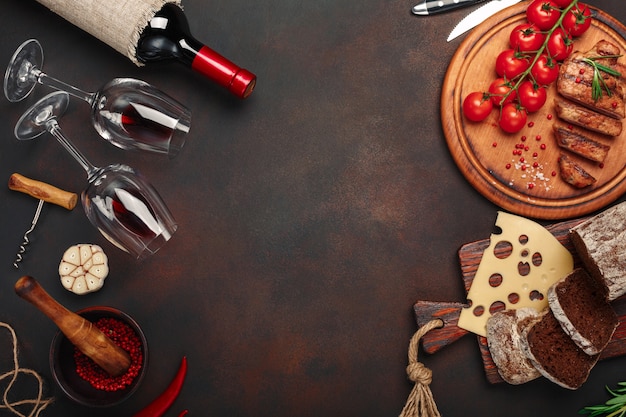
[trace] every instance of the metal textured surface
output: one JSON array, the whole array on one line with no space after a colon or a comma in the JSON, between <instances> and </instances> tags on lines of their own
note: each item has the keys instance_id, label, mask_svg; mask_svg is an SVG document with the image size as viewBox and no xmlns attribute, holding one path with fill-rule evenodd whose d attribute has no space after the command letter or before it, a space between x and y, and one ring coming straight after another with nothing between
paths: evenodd
<instances>
[{"instance_id":1,"label":"metal textured surface","mask_svg":"<svg viewBox=\"0 0 626 417\"><path fill-rule=\"evenodd\" d=\"M242 0L184 1L192 30L199 39L259 76L253 96L242 102L177 64L137 68L123 56L59 18L33 0L5 0L0 10L0 63L6 63L17 46L27 38L38 38L44 47L46 72L89 91L117 76L137 77L156 85L190 107L194 115L189 140L179 156L171 161L158 156L124 152L99 139L90 125L87 105L73 100L60 125L95 165L121 161L139 169L158 189L181 226L170 242L154 257L138 264L102 239L78 208L70 212L51 205L42 215L19 272L11 264L38 202L23 194L0 188L0 320L13 325L19 338L21 365L40 371L57 400L43 415L92 416L132 415L164 390L184 354L189 358L189 371L183 391L168 416L187 407L190 416L386 416L399 414L412 387L406 376L408 342L416 329L412 308L416 299L465 301L456 251L462 244L484 238L491 232L497 209L466 182L448 153L440 123L439 98L446 67L459 43L444 39L467 9L427 18L413 17L406 2L323 0L315 2L276 0L254 7ZM140 390L125 403L108 410L86 410L64 398L51 381L47 353L55 330L41 314L14 294L13 285L22 273L32 275L59 301L74 310L102 303L128 312L144 328L151 352L148 374ZM486 382L476 342L468 337L435 354L419 357L433 372L432 390L442 415L523 416L574 415L581 406L605 401L604 387L623 378L624 358L599 363L586 386L570 393L542 380L521 387L493 386ZM0 179L16 172L78 193L85 183L83 171L49 135L26 143L13 139L13 126L25 108L50 90L39 85L30 99L16 104L0 98ZM75 243L100 243L109 256L110 274L102 291L81 298L62 289L56 271L64 249ZM591 2L624 22L626 11L615 1L599 0ZM10 365L5 339L0 337L0 373Z\"/></svg>"}]
</instances>

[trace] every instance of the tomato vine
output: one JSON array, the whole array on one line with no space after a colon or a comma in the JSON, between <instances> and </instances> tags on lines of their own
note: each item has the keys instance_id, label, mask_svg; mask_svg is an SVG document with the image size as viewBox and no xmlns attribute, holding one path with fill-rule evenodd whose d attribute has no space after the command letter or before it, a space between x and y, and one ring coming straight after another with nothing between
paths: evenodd
<instances>
[{"instance_id":1,"label":"tomato vine","mask_svg":"<svg viewBox=\"0 0 626 417\"><path fill-rule=\"evenodd\" d=\"M499 107L499 125L505 132L514 133L520 130L525 123L528 112L538 111L545 102L543 91L558 77L559 63L569 56L573 48L573 38L582 35L590 25L591 14L587 5L575 0L564 6L565 1L543 0L535 0L526 8L527 22L516 26L509 36L510 49L502 51L496 59L496 72L500 78L491 83L488 91L480 93L485 97L490 96L495 107ZM470 103L464 103L463 112L469 120L480 121L487 117L484 113L487 106L483 103L473 99L474 106ZM481 114L482 119L476 117L477 112ZM511 104L515 106L515 111L512 110Z\"/></svg>"}]
</instances>

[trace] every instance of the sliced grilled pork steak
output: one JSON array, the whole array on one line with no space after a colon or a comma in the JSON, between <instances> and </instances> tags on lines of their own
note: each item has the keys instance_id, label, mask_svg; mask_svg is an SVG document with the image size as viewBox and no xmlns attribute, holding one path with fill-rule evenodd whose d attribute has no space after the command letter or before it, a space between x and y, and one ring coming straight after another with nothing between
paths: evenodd
<instances>
[{"instance_id":1,"label":"sliced grilled pork steak","mask_svg":"<svg viewBox=\"0 0 626 417\"><path fill-rule=\"evenodd\" d=\"M587 129L593 131L610 136L619 136L622 131L622 121L605 115L592 110L565 99L559 97L554 100L555 110L558 117L565 121Z\"/></svg>"},{"instance_id":2,"label":"sliced grilled pork steak","mask_svg":"<svg viewBox=\"0 0 626 417\"><path fill-rule=\"evenodd\" d=\"M586 136L582 133L566 127L558 125L554 125L553 130L556 138L557 144L561 147L592 161L597 162L603 162L605 159L610 149L610 146L598 142Z\"/></svg>"},{"instance_id":3,"label":"sliced grilled pork steak","mask_svg":"<svg viewBox=\"0 0 626 417\"><path fill-rule=\"evenodd\" d=\"M624 101L625 95L623 67L618 61L617 57L621 55L619 47L605 40L601 40L591 49L585 52L575 51L562 63L557 83L557 90L563 96L584 106L611 117L618 119L625 118L626 112ZM592 61L622 75L617 76L595 68ZM599 85L602 94L594 96L594 73L598 77L596 89Z\"/></svg>"}]
</instances>

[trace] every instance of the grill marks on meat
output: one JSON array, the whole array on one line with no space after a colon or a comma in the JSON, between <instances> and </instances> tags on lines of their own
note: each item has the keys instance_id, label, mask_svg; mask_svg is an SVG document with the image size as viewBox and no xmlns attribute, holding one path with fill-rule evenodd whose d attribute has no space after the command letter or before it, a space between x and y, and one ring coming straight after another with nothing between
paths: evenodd
<instances>
[{"instance_id":1,"label":"grill marks on meat","mask_svg":"<svg viewBox=\"0 0 626 417\"><path fill-rule=\"evenodd\" d=\"M621 51L618 47L607 41L601 39L593 48L586 52L575 51L561 65L559 77L557 83L557 89L561 95L582 105L613 118L620 119L626 117L626 109L624 101L626 92L621 77L617 77L599 70L598 75L605 81L602 87L603 93L597 100L593 100L592 88L594 73L594 67L583 60L593 58L597 63L620 72L625 68L617 62L617 58L599 58L599 57L620 55ZM605 90L605 84L610 93Z\"/></svg>"},{"instance_id":2,"label":"grill marks on meat","mask_svg":"<svg viewBox=\"0 0 626 417\"><path fill-rule=\"evenodd\" d=\"M561 178L571 185L576 188L584 188L594 184L597 180L579 165L569 158L565 153L561 153L559 157L559 166Z\"/></svg>"},{"instance_id":3,"label":"grill marks on meat","mask_svg":"<svg viewBox=\"0 0 626 417\"><path fill-rule=\"evenodd\" d=\"M596 63L610 68L626 76L626 67L618 61L617 56L622 55L619 47L605 40L601 40L586 52L574 51L561 65L559 75L556 85L559 95L554 102L556 115L562 120L570 124L611 137L621 136L622 130L622 120L626 115L624 78L611 75L599 69L597 76L602 77L601 85L602 95L595 101L593 95L593 83L595 68L584 59L593 59ZM603 163L611 147L590 138L580 131L574 131L573 127L564 127L555 125L553 129L557 144L563 149L597 163ZM569 184L578 189L593 186L597 180L577 162L561 151L558 161L561 178Z\"/></svg>"},{"instance_id":4,"label":"grill marks on meat","mask_svg":"<svg viewBox=\"0 0 626 417\"><path fill-rule=\"evenodd\" d=\"M611 147L598 142L586 136L580 132L574 131L563 126L555 125L553 129L557 142L559 146L594 162L603 162L607 155Z\"/></svg>"},{"instance_id":5,"label":"grill marks on meat","mask_svg":"<svg viewBox=\"0 0 626 417\"><path fill-rule=\"evenodd\" d=\"M622 131L622 121L615 119L596 112L567 100L558 97L554 102L557 116L561 119L565 121L587 129L593 131L610 136L619 136Z\"/></svg>"}]
</instances>

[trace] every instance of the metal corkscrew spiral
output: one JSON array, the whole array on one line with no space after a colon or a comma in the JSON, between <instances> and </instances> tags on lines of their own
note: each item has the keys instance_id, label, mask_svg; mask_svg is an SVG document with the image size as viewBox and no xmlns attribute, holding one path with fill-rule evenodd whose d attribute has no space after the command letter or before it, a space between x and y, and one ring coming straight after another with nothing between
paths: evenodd
<instances>
[{"instance_id":1,"label":"metal corkscrew spiral","mask_svg":"<svg viewBox=\"0 0 626 417\"><path fill-rule=\"evenodd\" d=\"M16 258L13 265L17 270L19 268L19 264L23 259L23 255L26 251L26 247L30 242L28 235L33 232L35 228L41 213L43 206L45 202L44 200L39 200L39 202L35 214L31 223L31 227L24 233L23 237L23 241L19 248Z\"/></svg>"},{"instance_id":2,"label":"metal corkscrew spiral","mask_svg":"<svg viewBox=\"0 0 626 417\"><path fill-rule=\"evenodd\" d=\"M30 242L29 236L34 230L41 214L44 203L47 202L53 203L70 210L74 208L78 200L77 194L65 191L46 183L30 179L14 172L9 179L8 185L9 189L22 192L39 199L38 205L30 227L24 234L22 243L20 246L13 266L17 269Z\"/></svg>"}]
</instances>

